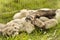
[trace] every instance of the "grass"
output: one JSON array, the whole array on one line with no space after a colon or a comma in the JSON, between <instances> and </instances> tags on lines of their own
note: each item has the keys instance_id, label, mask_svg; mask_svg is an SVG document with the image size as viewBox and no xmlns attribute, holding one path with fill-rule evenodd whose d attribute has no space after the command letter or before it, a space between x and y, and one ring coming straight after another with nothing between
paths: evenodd
<instances>
[{"instance_id":1,"label":"grass","mask_svg":"<svg viewBox=\"0 0 60 40\"><path fill-rule=\"evenodd\" d=\"M12 20L13 15L17 12L22 9L35 9L46 8L50 8L55 9L60 8L59 3L60 5L59 1L60 3L60 0L0 0L0 23L6 23L10 21L11 20ZM26 34L28 33L22 32L21 34L14 36L7 37L1 36L0 35L0 40L60 40L60 30L59 32L60 28L60 24L57 25L57 26L46 31L48 32L44 34L44 32L42 31L39 30L41 29L36 28L36 30L35 30L30 34Z\"/></svg>"}]
</instances>

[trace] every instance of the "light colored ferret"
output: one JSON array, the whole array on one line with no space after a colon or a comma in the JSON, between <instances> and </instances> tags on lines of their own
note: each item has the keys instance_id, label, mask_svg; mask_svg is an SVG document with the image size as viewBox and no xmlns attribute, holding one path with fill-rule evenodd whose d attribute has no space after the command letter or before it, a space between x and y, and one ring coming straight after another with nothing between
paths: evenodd
<instances>
[{"instance_id":1,"label":"light colored ferret","mask_svg":"<svg viewBox=\"0 0 60 40\"><path fill-rule=\"evenodd\" d=\"M10 35L8 36L12 35L16 35L20 33L18 32L24 31L28 33L30 33L35 29L33 23L32 25L30 21L28 22L25 21L25 18L21 18L23 19L16 19L11 21L6 24L6 29L5 27L2 31L4 36L5 35Z\"/></svg>"},{"instance_id":2,"label":"light colored ferret","mask_svg":"<svg viewBox=\"0 0 60 40\"><path fill-rule=\"evenodd\" d=\"M40 28L45 29L49 29L53 27L57 27L56 26L58 23L59 22L55 19L49 19L45 17L41 17L40 19L36 19L34 22L34 25ZM43 18L44 18L44 19L43 20Z\"/></svg>"}]
</instances>

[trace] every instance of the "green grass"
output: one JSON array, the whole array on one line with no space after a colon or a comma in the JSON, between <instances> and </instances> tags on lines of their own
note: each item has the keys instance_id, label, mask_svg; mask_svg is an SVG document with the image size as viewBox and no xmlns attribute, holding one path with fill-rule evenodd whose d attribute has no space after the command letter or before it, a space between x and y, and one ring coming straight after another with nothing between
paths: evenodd
<instances>
[{"instance_id":1,"label":"green grass","mask_svg":"<svg viewBox=\"0 0 60 40\"><path fill-rule=\"evenodd\" d=\"M55 9L60 8L59 4L60 5L59 1L60 3L60 0L17 0L19 1L15 0L0 0L0 23L6 23L10 21L11 20L12 20L13 15L17 12L22 9L35 9L46 8L50 8ZM47 33L45 35L43 31L39 31L41 30L36 28L36 30L35 30L30 34L26 34L28 33L22 32L21 34L14 36L8 37L0 36L0 40L60 40L60 24L57 25L57 26L48 30L47 29Z\"/></svg>"}]
</instances>

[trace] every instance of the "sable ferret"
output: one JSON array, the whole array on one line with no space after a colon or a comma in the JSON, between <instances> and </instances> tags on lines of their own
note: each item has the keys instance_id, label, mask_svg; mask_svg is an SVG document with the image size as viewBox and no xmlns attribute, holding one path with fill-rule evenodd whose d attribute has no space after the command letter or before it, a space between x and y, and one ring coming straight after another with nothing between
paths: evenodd
<instances>
[{"instance_id":1,"label":"sable ferret","mask_svg":"<svg viewBox=\"0 0 60 40\"><path fill-rule=\"evenodd\" d=\"M33 22L37 19L35 18L46 17L50 19L54 18L56 14L55 11L57 10L51 9L49 10L37 10L36 12L32 12L31 14L26 17L26 21L30 20L32 23L33 24L35 23Z\"/></svg>"}]
</instances>

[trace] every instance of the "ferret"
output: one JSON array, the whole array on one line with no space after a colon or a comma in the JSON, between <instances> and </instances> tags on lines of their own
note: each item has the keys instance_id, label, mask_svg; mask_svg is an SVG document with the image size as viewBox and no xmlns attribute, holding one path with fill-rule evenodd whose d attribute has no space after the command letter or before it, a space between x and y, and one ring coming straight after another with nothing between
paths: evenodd
<instances>
[{"instance_id":1,"label":"ferret","mask_svg":"<svg viewBox=\"0 0 60 40\"><path fill-rule=\"evenodd\" d=\"M30 21L28 22L25 21L25 17L21 19L16 19L11 21L6 24L6 26L2 31L3 35L12 36L13 35L14 36L18 34L20 34L18 33L23 31L28 33L28 34L32 32L35 28L33 24L32 25Z\"/></svg>"},{"instance_id":2,"label":"ferret","mask_svg":"<svg viewBox=\"0 0 60 40\"><path fill-rule=\"evenodd\" d=\"M33 24L34 24L34 20L35 20L37 19L35 18L46 17L50 19L54 18L56 14L55 11L57 11L52 9L50 10L37 10L36 12L32 12L31 14L26 17L26 21L30 20L32 23Z\"/></svg>"}]
</instances>

